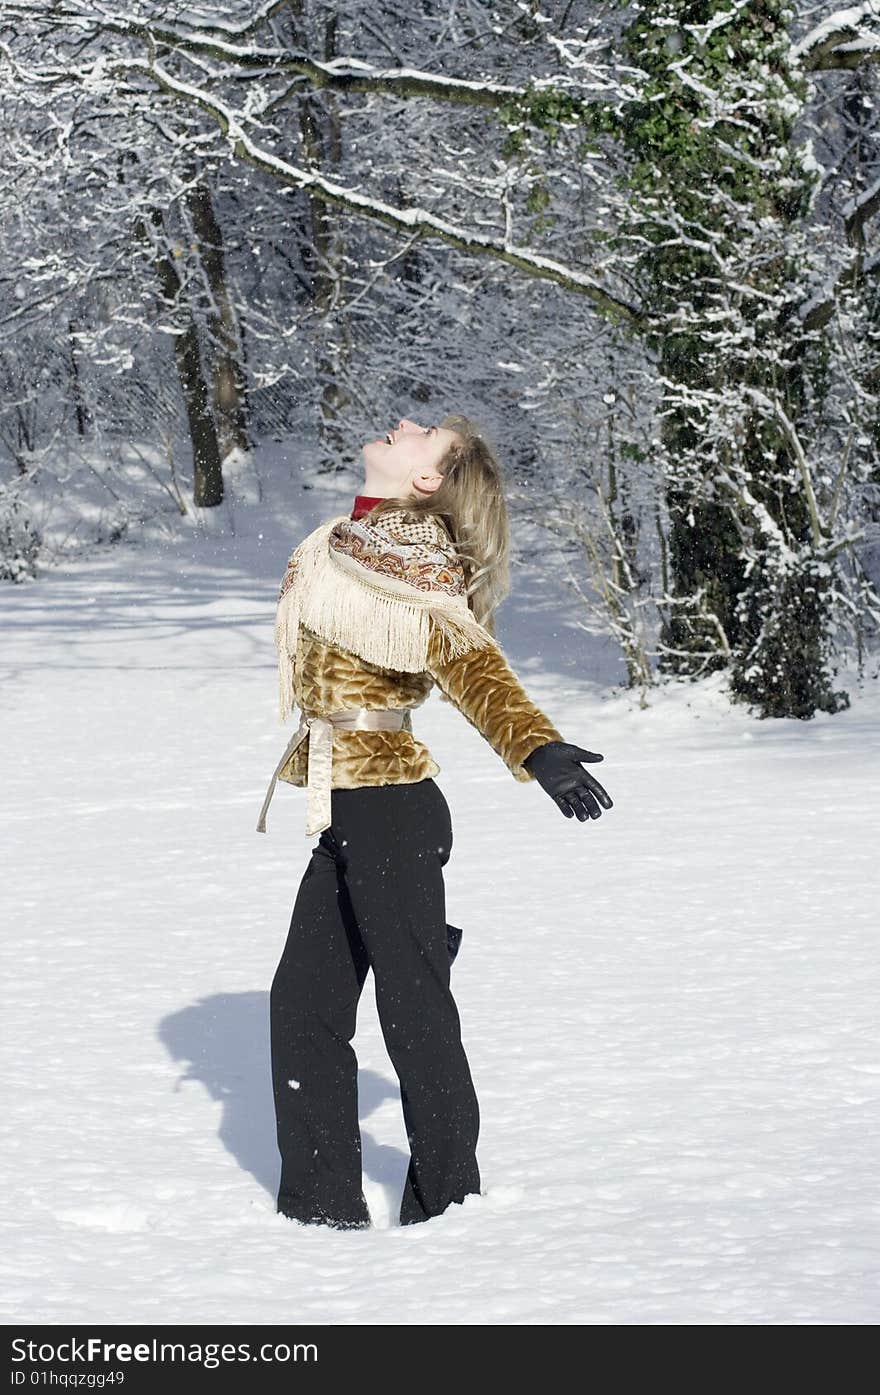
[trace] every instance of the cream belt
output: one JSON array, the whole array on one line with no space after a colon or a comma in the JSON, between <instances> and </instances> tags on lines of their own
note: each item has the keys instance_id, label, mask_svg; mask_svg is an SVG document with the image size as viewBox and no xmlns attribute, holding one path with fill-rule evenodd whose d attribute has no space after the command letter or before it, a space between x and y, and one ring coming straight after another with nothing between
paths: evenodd
<instances>
[{"instance_id":1,"label":"cream belt","mask_svg":"<svg viewBox=\"0 0 880 1395\"><path fill-rule=\"evenodd\" d=\"M329 827L331 820L332 735L334 728L350 730L411 730L411 708L371 709L361 707L344 709L322 716L301 716L300 722L272 775L257 824L257 831L266 832L266 816L280 772L306 735L310 733L308 755L306 836L311 837Z\"/></svg>"}]
</instances>

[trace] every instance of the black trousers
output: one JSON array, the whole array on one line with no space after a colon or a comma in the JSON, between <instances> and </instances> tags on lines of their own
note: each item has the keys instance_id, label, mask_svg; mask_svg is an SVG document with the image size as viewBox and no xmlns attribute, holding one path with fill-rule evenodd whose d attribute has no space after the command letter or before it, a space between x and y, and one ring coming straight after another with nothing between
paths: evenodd
<instances>
[{"instance_id":1,"label":"black trousers","mask_svg":"<svg viewBox=\"0 0 880 1395\"><path fill-rule=\"evenodd\" d=\"M443 871L453 844L448 802L432 778L414 783L331 790L331 826L320 835L298 890L286 944L270 989L271 1067L282 1168L276 1209L291 1218L343 1227L363 1227L371 1223L362 1189L361 1148L357 1101L357 1062L352 1043L359 999L369 968L373 968L378 1015L385 1043L398 1079L411 1156L399 1213L400 1224L424 1221L481 1188L475 1151L479 1127L478 1103L461 1038L459 1014L451 992Z\"/></svg>"}]
</instances>

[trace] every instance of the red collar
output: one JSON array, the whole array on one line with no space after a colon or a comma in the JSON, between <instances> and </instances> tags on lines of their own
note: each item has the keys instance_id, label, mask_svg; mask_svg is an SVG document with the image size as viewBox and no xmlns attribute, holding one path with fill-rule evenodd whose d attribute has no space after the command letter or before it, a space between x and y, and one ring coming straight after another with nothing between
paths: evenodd
<instances>
[{"instance_id":1,"label":"red collar","mask_svg":"<svg viewBox=\"0 0 880 1395\"><path fill-rule=\"evenodd\" d=\"M380 502L382 496L376 497L358 494L355 497L353 510L350 516L353 520L356 520L364 515L375 505Z\"/></svg>"}]
</instances>

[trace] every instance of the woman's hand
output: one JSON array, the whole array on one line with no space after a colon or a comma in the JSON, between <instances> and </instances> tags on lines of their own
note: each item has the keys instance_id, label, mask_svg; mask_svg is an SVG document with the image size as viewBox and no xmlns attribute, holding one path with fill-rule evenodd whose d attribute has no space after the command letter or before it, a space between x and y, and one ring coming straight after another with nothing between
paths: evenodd
<instances>
[{"instance_id":1,"label":"woman's hand","mask_svg":"<svg viewBox=\"0 0 880 1395\"><path fill-rule=\"evenodd\" d=\"M568 743L551 741L536 748L521 762L569 819L575 814L580 821L601 817L600 803L606 808L614 807L611 799L601 784L591 775L582 769L580 762L594 762L603 760L603 756Z\"/></svg>"}]
</instances>

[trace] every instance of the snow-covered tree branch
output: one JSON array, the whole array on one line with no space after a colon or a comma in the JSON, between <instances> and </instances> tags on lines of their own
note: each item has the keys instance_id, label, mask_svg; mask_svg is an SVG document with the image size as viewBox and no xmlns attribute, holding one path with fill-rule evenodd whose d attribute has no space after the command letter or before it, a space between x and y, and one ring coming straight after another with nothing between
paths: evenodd
<instances>
[{"instance_id":1,"label":"snow-covered tree branch","mask_svg":"<svg viewBox=\"0 0 880 1395\"><path fill-rule=\"evenodd\" d=\"M866 3L834 11L793 46L793 58L807 71L842 69L853 69L866 62L875 63L880 61L880 7L875 0L866 0Z\"/></svg>"}]
</instances>

